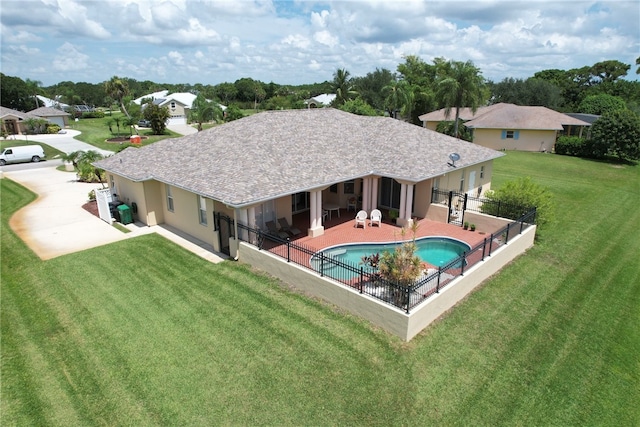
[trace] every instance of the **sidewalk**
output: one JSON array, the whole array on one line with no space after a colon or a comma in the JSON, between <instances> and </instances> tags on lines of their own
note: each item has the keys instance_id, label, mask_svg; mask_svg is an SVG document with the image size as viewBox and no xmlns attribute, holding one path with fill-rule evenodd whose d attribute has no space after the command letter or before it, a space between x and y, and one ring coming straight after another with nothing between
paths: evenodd
<instances>
[{"instance_id":1,"label":"sidewalk","mask_svg":"<svg viewBox=\"0 0 640 427\"><path fill-rule=\"evenodd\" d=\"M130 233L124 233L82 208L88 200L88 194L92 189L101 188L100 184L81 183L75 180L75 173L58 171L54 166L47 168L5 172L3 177L13 180L28 188L39 196L36 200L18 211L11 217L9 225L24 242L43 260L154 232L159 234L203 258L215 263L222 261L227 257L214 251L212 245L181 234L176 230L164 225L148 227L141 223L129 224Z\"/></svg>"}]
</instances>

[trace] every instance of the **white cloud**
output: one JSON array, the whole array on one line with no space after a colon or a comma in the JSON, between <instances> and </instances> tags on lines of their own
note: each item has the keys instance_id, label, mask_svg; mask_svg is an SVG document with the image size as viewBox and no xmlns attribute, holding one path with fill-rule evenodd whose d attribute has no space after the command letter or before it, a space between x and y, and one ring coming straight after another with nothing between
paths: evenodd
<instances>
[{"instance_id":1,"label":"white cloud","mask_svg":"<svg viewBox=\"0 0 640 427\"><path fill-rule=\"evenodd\" d=\"M89 56L80 52L75 46L68 42L66 42L57 49L58 54L54 59L52 63L53 69L59 71L74 71L88 68Z\"/></svg>"},{"instance_id":2,"label":"white cloud","mask_svg":"<svg viewBox=\"0 0 640 427\"><path fill-rule=\"evenodd\" d=\"M320 31L315 33L314 36L314 40L321 44L331 47L335 46L339 43L339 39L328 31L324 30L326 31Z\"/></svg>"}]
</instances>

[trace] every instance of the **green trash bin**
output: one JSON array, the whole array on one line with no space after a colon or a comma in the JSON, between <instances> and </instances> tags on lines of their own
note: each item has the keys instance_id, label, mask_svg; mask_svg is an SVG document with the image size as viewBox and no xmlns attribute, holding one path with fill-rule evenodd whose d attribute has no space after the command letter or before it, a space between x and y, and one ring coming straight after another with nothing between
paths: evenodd
<instances>
[{"instance_id":1,"label":"green trash bin","mask_svg":"<svg viewBox=\"0 0 640 427\"><path fill-rule=\"evenodd\" d=\"M120 217L120 222L123 224L129 224L133 222L132 217L132 213L130 207L125 204L122 204L117 207Z\"/></svg>"}]
</instances>

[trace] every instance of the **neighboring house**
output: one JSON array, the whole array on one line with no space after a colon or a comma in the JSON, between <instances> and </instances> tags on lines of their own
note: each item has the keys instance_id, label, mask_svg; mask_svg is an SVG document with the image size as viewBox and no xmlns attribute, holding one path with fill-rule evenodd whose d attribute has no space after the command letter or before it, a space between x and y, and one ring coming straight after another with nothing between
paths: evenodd
<instances>
[{"instance_id":1,"label":"neighboring house","mask_svg":"<svg viewBox=\"0 0 640 427\"><path fill-rule=\"evenodd\" d=\"M432 188L459 190L476 194L491 188L492 160L505 154L391 118L358 116L331 108L263 112L181 138L164 140L141 148L128 148L94 164L106 171L111 192L124 202L135 207L138 220L150 226L164 223L211 245L220 252L227 246L235 257L232 240L224 229L214 225L214 214L228 215L238 223L267 230L266 222L285 217L291 223L293 214L308 215L308 236L315 237L323 234L323 206L330 204L344 208L351 197L360 196L363 210L378 208L398 209L398 225L409 225L414 217L426 217L430 208ZM448 155L457 152L461 157L453 166Z\"/></svg>"},{"instance_id":2,"label":"neighboring house","mask_svg":"<svg viewBox=\"0 0 640 427\"><path fill-rule=\"evenodd\" d=\"M139 104L145 99L151 99L153 103L162 107L166 106L169 109L170 117L167 122L167 125L171 125L188 124L189 112L197 95L186 92L169 94L167 90L164 90L138 98L132 102ZM223 112L228 107L218 104Z\"/></svg>"},{"instance_id":3,"label":"neighboring house","mask_svg":"<svg viewBox=\"0 0 640 427\"><path fill-rule=\"evenodd\" d=\"M304 101L308 108L316 108L327 107L336 99L336 94L321 94Z\"/></svg>"},{"instance_id":4,"label":"neighboring house","mask_svg":"<svg viewBox=\"0 0 640 427\"><path fill-rule=\"evenodd\" d=\"M44 104L44 107L57 108L55 109L63 110L69 107L69 105L61 102L59 100L53 99L48 98L41 95L36 95L37 99Z\"/></svg>"},{"instance_id":5,"label":"neighboring house","mask_svg":"<svg viewBox=\"0 0 640 427\"><path fill-rule=\"evenodd\" d=\"M1 130L3 134L10 135L21 134L26 133L26 124L23 122L29 118L28 114L19 111L4 107L0 107Z\"/></svg>"},{"instance_id":6,"label":"neighboring house","mask_svg":"<svg viewBox=\"0 0 640 427\"><path fill-rule=\"evenodd\" d=\"M473 143L497 150L510 150L547 152L553 150L559 132L566 132L568 126L580 127L577 133L581 134L585 127L589 127L590 123L569 116L541 106L520 106L504 103L499 103L494 105L478 108L475 114L468 107L460 110L460 117L464 122L465 126L471 130L473 137ZM455 117L455 109L451 110L449 117L445 117L445 110L442 109L419 116L426 128L434 130L441 121L452 121Z\"/></svg>"},{"instance_id":7,"label":"neighboring house","mask_svg":"<svg viewBox=\"0 0 640 427\"><path fill-rule=\"evenodd\" d=\"M64 129L64 128L68 126L68 118L70 114L60 110L54 108L48 107L42 107L32 110L27 113L29 116L33 116L45 119L52 123L57 125Z\"/></svg>"}]
</instances>

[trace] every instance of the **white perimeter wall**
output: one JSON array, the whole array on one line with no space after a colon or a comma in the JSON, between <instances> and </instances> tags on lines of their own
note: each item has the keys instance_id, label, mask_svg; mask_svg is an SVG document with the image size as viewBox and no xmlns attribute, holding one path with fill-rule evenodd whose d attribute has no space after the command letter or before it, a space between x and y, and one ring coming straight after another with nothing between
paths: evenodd
<instances>
[{"instance_id":1,"label":"white perimeter wall","mask_svg":"<svg viewBox=\"0 0 640 427\"><path fill-rule=\"evenodd\" d=\"M287 263L284 259L244 242L240 242L238 255L240 260L268 273L304 292L327 301L367 320L406 341L410 340L432 322L451 308L485 280L533 245L536 227L532 225L521 234L509 240L509 243L494 251L491 256L465 271L464 276L458 277L437 294L416 307L407 315L404 311L364 294L360 294L357 290L325 277L321 277L318 273L292 263Z\"/></svg>"}]
</instances>

